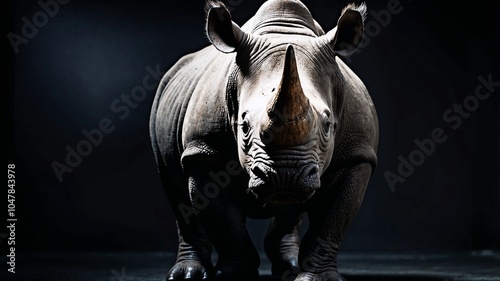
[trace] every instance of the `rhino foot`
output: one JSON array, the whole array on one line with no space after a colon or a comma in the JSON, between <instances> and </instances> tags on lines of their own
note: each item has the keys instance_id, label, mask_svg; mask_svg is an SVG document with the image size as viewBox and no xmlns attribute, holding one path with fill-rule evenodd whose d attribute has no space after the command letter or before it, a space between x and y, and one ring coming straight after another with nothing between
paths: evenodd
<instances>
[{"instance_id":1,"label":"rhino foot","mask_svg":"<svg viewBox=\"0 0 500 281\"><path fill-rule=\"evenodd\" d=\"M250 269L242 266L226 265L221 264L216 267L216 271L215 278L217 280L223 280L232 281L236 280L253 281L257 280L259 275L258 269Z\"/></svg>"},{"instance_id":2,"label":"rhino foot","mask_svg":"<svg viewBox=\"0 0 500 281\"><path fill-rule=\"evenodd\" d=\"M286 260L276 261L272 263L272 276L276 278L281 278L281 280L286 281L293 281L296 276L300 273L300 268L298 265L297 258L290 258L292 259Z\"/></svg>"},{"instance_id":3,"label":"rhino foot","mask_svg":"<svg viewBox=\"0 0 500 281\"><path fill-rule=\"evenodd\" d=\"M170 270L167 275L166 281L173 280L209 280L210 275L209 272L201 262L196 260L187 260L181 261L176 263Z\"/></svg>"},{"instance_id":4,"label":"rhino foot","mask_svg":"<svg viewBox=\"0 0 500 281\"><path fill-rule=\"evenodd\" d=\"M321 273L317 273L303 272L298 275L294 281L345 281L345 280L338 272L334 271L328 271Z\"/></svg>"}]
</instances>

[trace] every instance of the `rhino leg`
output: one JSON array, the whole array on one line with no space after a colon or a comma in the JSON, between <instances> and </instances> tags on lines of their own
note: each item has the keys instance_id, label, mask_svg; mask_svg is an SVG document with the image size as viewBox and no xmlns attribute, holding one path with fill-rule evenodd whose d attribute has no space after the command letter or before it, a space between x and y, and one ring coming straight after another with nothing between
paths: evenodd
<instances>
[{"instance_id":1,"label":"rhino leg","mask_svg":"<svg viewBox=\"0 0 500 281\"><path fill-rule=\"evenodd\" d=\"M174 167L168 172L162 164L159 167L161 179L170 204L176 216L179 240L177 259L175 265L171 268L167 274L166 280L207 280L213 273L213 266L211 262L211 244L201 224L196 216L187 216L181 212L180 206L190 206L191 204L188 192L184 182L179 178L180 171L175 171Z\"/></svg>"},{"instance_id":2,"label":"rhino leg","mask_svg":"<svg viewBox=\"0 0 500 281\"><path fill-rule=\"evenodd\" d=\"M210 250L207 251L207 245L198 245L198 243L207 243L207 241L196 241L201 238L203 240L205 239L192 234L193 233L183 235L179 234L179 248L176 263L168 272L166 280L208 280L213 273L213 267L210 260Z\"/></svg>"},{"instance_id":3,"label":"rhino leg","mask_svg":"<svg viewBox=\"0 0 500 281\"><path fill-rule=\"evenodd\" d=\"M218 254L218 259L215 270L215 278L218 280L255 280L258 276L258 269L260 262L259 256L252 242L249 234L246 228L246 218L230 193L233 188L230 183L230 186L220 187L216 193L217 188L211 189L210 194L207 193L205 197L209 199L209 203L200 205L203 208L198 208L198 216L210 240L216 249ZM203 194L203 187L211 186L214 187L214 182L206 176L211 172L206 171L194 176L190 177L190 188L191 192L197 190ZM196 198L197 194L192 194L192 198ZM199 192L198 198L202 197ZM192 205L196 206L195 200Z\"/></svg>"},{"instance_id":4,"label":"rhino leg","mask_svg":"<svg viewBox=\"0 0 500 281\"><path fill-rule=\"evenodd\" d=\"M272 273L275 278L283 278L294 277L299 273L300 269L298 262L298 256L300 243L299 228L305 214L298 212L284 212L271 219L268 228L264 243L265 252L272 264Z\"/></svg>"},{"instance_id":5,"label":"rhino leg","mask_svg":"<svg viewBox=\"0 0 500 281\"><path fill-rule=\"evenodd\" d=\"M309 228L301 244L299 255L299 262L302 268L302 272L297 277L294 281L342 281L345 279L337 272L337 255L342 236L349 224L356 214L361 204L372 169L371 165L367 163L364 163L342 169L335 174L333 180L333 184L329 186L325 186L325 189L310 206L308 210L309 220Z\"/></svg>"}]
</instances>

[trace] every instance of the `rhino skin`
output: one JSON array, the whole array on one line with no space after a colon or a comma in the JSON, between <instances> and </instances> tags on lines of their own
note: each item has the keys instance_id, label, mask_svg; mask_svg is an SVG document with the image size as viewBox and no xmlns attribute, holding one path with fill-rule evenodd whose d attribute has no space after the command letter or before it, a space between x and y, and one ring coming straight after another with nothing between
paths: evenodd
<instances>
[{"instance_id":1,"label":"rhino skin","mask_svg":"<svg viewBox=\"0 0 500 281\"><path fill-rule=\"evenodd\" d=\"M206 32L211 45L181 58L164 76L158 88L151 112L150 129L152 144L163 186L177 220L179 243L177 261L167 274L167 280L254 280L258 278L259 257L245 225L247 218L271 218L264 243L265 252L272 264L272 275L286 280L307 281L344 280L337 270L336 259L343 234L360 207L368 182L377 162L378 126L376 112L366 87L341 59L352 54L362 40L366 6L350 4L343 9L335 28L325 33L301 1L283 0L268 0L242 28L232 21L229 11L220 1L208 1L206 7ZM299 234L299 225L306 214L310 224L302 240ZM212 245L217 250L218 260L214 266L211 261Z\"/></svg>"}]
</instances>

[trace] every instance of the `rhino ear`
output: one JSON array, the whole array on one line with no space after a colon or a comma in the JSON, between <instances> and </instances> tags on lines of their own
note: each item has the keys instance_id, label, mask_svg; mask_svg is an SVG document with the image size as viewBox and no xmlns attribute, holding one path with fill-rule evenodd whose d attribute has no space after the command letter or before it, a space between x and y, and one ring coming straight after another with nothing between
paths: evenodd
<instances>
[{"instance_id":1,"label":"rhino ear","mask_svg":"<svg viewBox=\"0 0 500 281\"><path fill-rule=\"evenodd\" d=\"M207 14L206 31L209 41L220 51L226 53L230 53L235 51L242 41L245 35L245 32L241 30L239 26L233 22L230 14L224 5L224 4L218 1L209 1L207 4Z\"/></svg>"},{"instance_id":2,"label":"rhino ear","mask_svg":"<svg viewBox=\"0 0 500 281\"><path fill-rule=\"evenodd\" d=\"M336 27L325 35L336 53L342 56L350 56L362 41L364 29L364 24L363 22L366 16L366 6L364 2L358 6L351 4L347 5L342 11Z\"/></svg>"}]
</instances>

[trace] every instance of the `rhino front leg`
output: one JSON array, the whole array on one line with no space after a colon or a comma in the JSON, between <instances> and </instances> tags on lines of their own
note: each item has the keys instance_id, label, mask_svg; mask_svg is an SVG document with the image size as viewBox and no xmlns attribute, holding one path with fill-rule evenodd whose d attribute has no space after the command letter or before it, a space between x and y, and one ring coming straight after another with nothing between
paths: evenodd
<instances>
[{"instance_id":1,"label":"rhino front leg","mask_svg":"<svg viewBox=\"0 0 500 281\"><path fill-rule=\"evenodd\" d=\"M179 230L179 245L176 263L168 272L166 280L208 280L212 274L213 270L213 267L210 260L210 243L205 238L204 234L187 233L183 231ZM184 235L180 234L184 232Z\"/></svg>"},{"instance_id":2,"label":"rhino front leg","mask_svg":"<svg viewBox=\"0 0 500 281\"><path fill-rule=\"evenodd\" d=\"M166 193L177 220L177 224L179 240L177 257L175 265L168 271L166 280L208 280L213 273L213 266L211 262L211 250L212 246L199 220L196 216L192 215L193 211L186 186L182 184L178 176L174 176L175 173L165 175L161 173Z\"/></svg>"},{"instance_id":3,"label":"rhino front leg","mask_svg":"<svg viewBox=\"0 0 500 281\"><path fill-rule=\"evenodd\" d=\"M295 277L299 273L300 269L298 262L298 256L300 244L299 229L303 218L305 214L298 211L293 212L287 211L276 216L270 220L264 243L265 252L272 264L272 275L278 278L287 279Z\"/></svg>"},{"instance_id":4,"label":"rhino front leg","mask_svg":"<svg viewBox=\"0 0 500 281\"><path fill-rule=\"evenodd\" d=\"M362 201L372 170L372 166L366 162L352 167L343 169L337 172L334 176L333 183L329 186L324 186L325 189L316 198L308 210L309 220L309 228L302 242L299 254L299 262L302 268L302 272L297 277L294 281L342 281L345 279L337 272L337 255L342 237L347 227L356 214Z\"/></svg>"},{"instance_id":5,"label":"rhino front leg","mask_svg":"<svg viewBox=\"0 0 500 281\"><path fill-rule=\"evenodd\" d=\"M218 259L215 270L215 280L255 280L258 276L258 269L260 262L259 256L252 242L249 234L246 228L246 218L242 213L236 201L231 195L231 186L223 186L215 187L216 183L206 176L209 172L199 174L190 178L190 189L194 207L198 204L198 217L204 228L210 240L216 249L218 254ZM197 202L196 198L202 198L202 196L209 200L205 203Z\"/></svg>"}]
</instances>

